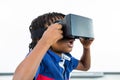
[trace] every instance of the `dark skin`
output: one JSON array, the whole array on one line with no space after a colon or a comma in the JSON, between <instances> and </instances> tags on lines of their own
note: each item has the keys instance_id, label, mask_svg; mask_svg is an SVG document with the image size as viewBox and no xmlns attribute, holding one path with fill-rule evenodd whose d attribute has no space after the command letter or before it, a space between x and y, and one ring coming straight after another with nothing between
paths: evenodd
<instances>
[{"instance_id":1,"label":"dark skin","mask_svg":"<svg viewBox=\"0 0 120 80\"><path fill-rule=\"evenodd\" d=\"M65 40L61 40L63 37L63 31L60 29L62 29L62 25L61 25L57 23L53 24L49 26L48 27L48 28L44 33L41 39L39 40L38 40L37 44L28 56L20 63L16 69L15 74L14 72L13 80L33 80L34 77L39 66L39 65L41 62L44 56L48 49L49 49L53 50L56 54L60 55L63 52L70 52L72 50L74 39ZM90 67L90 46L93 41L93 39L90 39L86 40L82 38L79 39L83 46L83 54L82 59L81 57L78 65L76 69L79 70L88 70Z\"/></svg>"},{"instance_id":2,"label":"dark skin","mask_svg":"<svg viewBox=\"0 0 120 80\"><path fill-rule=\"evenodd\" d=\"M94 39L91 39L81 38L79 39L81 43L83 46L83 53L82 57L79 62L79 64L76 69L79 70L84 70L85 71L89 69L90 67L90 62L91 64L90 57L90 46ZM72 39L68 38L67 39L63 39L58 41L51 46L51 50L56 53L57 53L60 57L62 53L68 53L72 51L73 46L75 39L70 38Z\"/></svg>"},{"instance_id":3,"label":"dark skin","mask_svg":"<svg viewBox=\"0 0 120 80\"><path fill-rule=\"evenodd\" d=\"M80 38L80 41L83 46L83 54L79 62L79 64L76 69L78 70L82 70L87 71L90 67L91 62L90 51L90 46L92 43L94 39L90 39Z\"/></svg>"}]
</instances>

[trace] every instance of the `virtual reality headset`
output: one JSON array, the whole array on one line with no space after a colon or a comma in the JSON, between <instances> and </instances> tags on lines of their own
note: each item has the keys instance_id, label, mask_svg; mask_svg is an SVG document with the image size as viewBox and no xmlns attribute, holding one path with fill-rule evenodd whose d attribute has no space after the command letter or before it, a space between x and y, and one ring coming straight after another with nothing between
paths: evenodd
<instances>
[{"instance_id":1,"label":"virtual reality headset","mask_svg":"<svg viewBox=\"0 0 120 80\"><path fill-rule=\"evenodd\" d=\"M81 38L79 37L88 38L94 38L93 28L93 24L92 19L85 17L73 14L69 14L65 16L63 20L54 21L56 22L54 23L58 23L62 25L63 34L63 38ZM37 36L42 37L43 32L47 29L43 29L41 28L37 30L32 33L31 37L39 37Z\"/></svg>"},{"instance_id":2,"label":"virtual reality headset","mask_svg":"<svg viewBox=\"0 0 120 80\"><path fill-rule=\"evenodd\" d=\"M73 14L69 14L65 16L63 20L61 20L55 21L58 23L62 25L63 27L62 28L63 32L63 36L66 38L78 38L82 37L87 38L94 38L93 29L92 19L85 17Z\"/></svg>"}]
</instances>

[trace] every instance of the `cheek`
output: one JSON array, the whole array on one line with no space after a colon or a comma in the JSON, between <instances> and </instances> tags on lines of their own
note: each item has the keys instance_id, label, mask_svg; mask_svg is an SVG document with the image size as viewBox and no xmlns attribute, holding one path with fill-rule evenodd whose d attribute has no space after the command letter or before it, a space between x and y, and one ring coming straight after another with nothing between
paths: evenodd
<instances>
[{"instance_id":1,"label":"cheek","mask_svg":"<svg viewBox=\"0 0 120 80\"><path fill-rule=\"evenodd\" d=\"M72 51L72 48L70 48L66 45L62 45L62 44L58 46L57 49L58 50L62 52L64 52L68 53Z\"/></svg>"},{"instance_id":2,"label":"cheek","mask_svg":"<svg viewBox=\"0 0 120 80\"><path fill-rule=\"evenodd\" d=\"M68 47L67 43L65 42L60 42L56 43L52 45L52 49L55 51L66 52L71 52L72 50L72 48Z\"/></svg>"},{"instance_id":3,"label":"cheek","mask_svg":"<svg viewBox=\"0 0 120 80\"><path fill-rule=\"evenodd\" d=\"M66 48L65 44L61 43L56 43L54 44L50 47L54 50L59 50L60 51L65 49Z\"/></svg>"},{"instance_id":4,"label":"cheek","mask_svg":"<svg viewBox=\"0 0 120 80\"><path fill-rule=\"evenodd\" d=\"M53 49L57 49L57 50L61 49L65 47L64 45L60 44L56 43L58 44L53 44L52 47Z\"/></svg>"}]
</instances>

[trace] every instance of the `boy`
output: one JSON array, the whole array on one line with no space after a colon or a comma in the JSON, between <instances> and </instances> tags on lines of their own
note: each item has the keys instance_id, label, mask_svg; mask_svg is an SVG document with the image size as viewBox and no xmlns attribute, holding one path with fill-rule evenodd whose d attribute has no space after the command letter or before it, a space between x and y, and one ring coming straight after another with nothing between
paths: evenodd
<instances>
[{"instance_id":1,"label":"boy","mask_svg":"<svg viewBox=\"0 0 120 80\"><path fill-rule=\"evenodd\" d=\"M13 78L13 80L51 80L69 80L70 74L70 73L73 69L87 71L90 67L90 46L93 41L93 39L87 39L81 38L79 39L83 46L83 54L80 60L75 59L70 53L73 47L73 44L75 40L74 38L67 38L63 36L62 25L54 22L57 20L60 20L64 18L65 15L61 13L51 12L53 13L47 13L37 17L37 18L33 20L29 28L30 29L32 41L29 47L30 49L30 51L26 58L20 63L15 72Z\"/></svg>"}]
</instances>

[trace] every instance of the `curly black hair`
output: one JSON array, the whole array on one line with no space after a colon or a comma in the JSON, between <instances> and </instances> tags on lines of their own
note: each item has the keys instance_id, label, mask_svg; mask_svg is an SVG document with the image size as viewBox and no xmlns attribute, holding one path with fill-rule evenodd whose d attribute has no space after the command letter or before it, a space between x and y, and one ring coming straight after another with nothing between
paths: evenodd
<instances>
[{"instance_id":1,"label":"curly black hair","mask_svg":"<svg viewBox=\"0 0 120 80\"><path fill-rule=\"evenodd\" d=\"M40 39L42 35L45 30L46 27L47 29L46 24L48 26L55 22L56 20L64 18L65 15L61 13L55 12L50 12L52 13L47 13L40 16L39 16L32 21L30 26L29 27L29 28L31 35L32 42L29 44L29 49L32 50L35 46L37 44L37 40L39 40ZM37 34L34 34L35 33ZM40 36L37 36L38 35Z\"/></svg>"}]
</instances>

